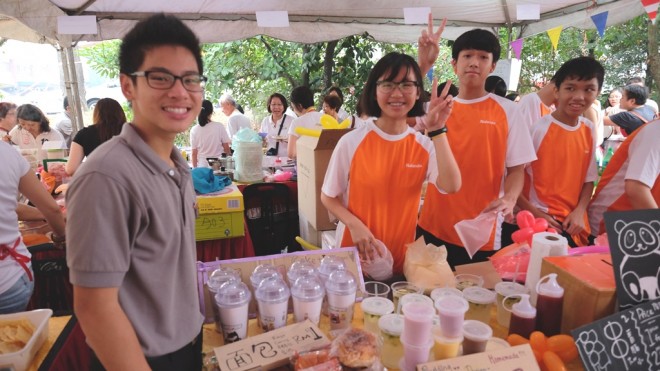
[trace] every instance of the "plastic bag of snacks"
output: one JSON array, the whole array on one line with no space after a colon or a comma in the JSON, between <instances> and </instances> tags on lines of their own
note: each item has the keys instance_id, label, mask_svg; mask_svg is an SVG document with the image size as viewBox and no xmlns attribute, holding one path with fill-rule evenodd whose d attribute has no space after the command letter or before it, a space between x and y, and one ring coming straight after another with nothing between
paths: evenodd
<instances>
[{"instance_id":1,"label":"plastic bag of snacks","mask_svg":"<svg viewBox=\"0 0 660 371\"><path fill-rule=\"evenodd\" d=\"M403 271L407 281L412 283L417 286L423 288L426 293L436 287L442 287L447 286L454 287L455 283L455 278L450 266L447 262L447 251L445 246L437 246L430 244L425 244L423 237L420 237L417 241L408 245L404 264Z\"/></svg>"},{"instance_id":2,"label":"plastic bag of snacks","mask_svg":"<svg viewBox=\"0 0 660 371\"><path fill-rule=\"evenodd\" d=\"M373 248L377 250L379 254L376 258L366 261L361 261L362 270L364 274L373 279L379 281L383 281L389 279L393 274L393 256L387 247L380 240L376 240L372 245Z\"/></svg>"}]
</instances>

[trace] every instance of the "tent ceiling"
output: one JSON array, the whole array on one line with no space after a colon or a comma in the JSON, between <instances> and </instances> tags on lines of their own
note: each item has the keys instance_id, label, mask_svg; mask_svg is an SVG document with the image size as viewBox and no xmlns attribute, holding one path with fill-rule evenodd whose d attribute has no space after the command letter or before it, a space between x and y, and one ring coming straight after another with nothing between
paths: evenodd
<instances>
[{"instance_id":1,"label":"tent ceiling","mask_svg":"<svg viewBox=\"0 0 660 371\"><path fill-rule=\"evenodd\" d=\"M1 0L0 5L0 26L0 36L30 41L43 40L42 35L50 42L64 44L79 40L100 40L121 38L139 19L155 12L172 13L185 20L203 42L220 42L241 39L263 34L284 40L308 43L339 39L350 35L367 33L379 41L402 43L415 42L423 25L405 25L403 21L403 7L430 7L438 25L441 18L448 17L448 27L442 37L453 39L469 28L479 27L522 26L522 36L535 35L557 26L585 28L595 28L590 16L609 10L607 25L618 24L645 12L639 0L564 0L540 1L541 19L533 21L517 21L517 4L529 4L530 0L412 0L404 2L397 0L378 0L374 1L338 0L325 4L309 0L245 0L233 1L187 0L183 1L157 0ZM57 35L57 17L66 14L96 15L99 33L95 35ZM257 26L255 11L288 10L290 27L282 28L262 28Z\"/></svg>"}]
</instances>

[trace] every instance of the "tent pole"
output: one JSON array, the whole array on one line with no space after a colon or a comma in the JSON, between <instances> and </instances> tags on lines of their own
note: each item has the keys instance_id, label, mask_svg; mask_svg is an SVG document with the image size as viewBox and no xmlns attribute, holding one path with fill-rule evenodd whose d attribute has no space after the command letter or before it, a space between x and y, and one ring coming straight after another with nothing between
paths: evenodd
<instances>
[{"instance_id":1,"label":"tent pole","mask_svg":"<svg viewBox=\"0 0 660 371\"><path fill-rule=\"evenodd\" d=\"M62 60L66 60L65 79L67 74L68 76L67 96L69 97L69 104L72 109L72 115L73 136L79 130L84 127L82 113L82 106L80 98L80 90L78 85L78 81L73 51L73 47L69 45L63 48L63 52L66 56Z\"/></svg>"}]
</instances>

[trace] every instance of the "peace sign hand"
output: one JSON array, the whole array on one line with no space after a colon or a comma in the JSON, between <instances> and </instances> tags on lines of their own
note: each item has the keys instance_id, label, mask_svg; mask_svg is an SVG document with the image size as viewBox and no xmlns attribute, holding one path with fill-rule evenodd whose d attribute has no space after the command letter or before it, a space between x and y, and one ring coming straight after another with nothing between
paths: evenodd
<instances>
[{"instance_id":1,"label":"peace sign hand","mask_svg":"<svg viewBox=\"0 0 660 371\"><path fill-rule=\"evenodd\" d=\"M447 81L439 97L437 94L437 87L438 83L437 78L434 78L432 86L429 107L426 118L427 126L427 130L430 131L436 130L444 127L453 107L453 97L448 93L452 83L451 79Z\"/></svg>"},{"instance_id":2,"label":"peace sign hand","mask_svg":"<svg viewBox=\"0 0 660 371\"><path fill-rule=\"evenodd\" d=\"M418 63L423 74L426 74L431 68L439 56L439 42L441 35L444 30L447 20L445 17L442 22L437 31L433 32L433 18L431 13L428 14L428 26L426 30L422 30L422 34L418 39Z\"/></svg>"}]
</instances>

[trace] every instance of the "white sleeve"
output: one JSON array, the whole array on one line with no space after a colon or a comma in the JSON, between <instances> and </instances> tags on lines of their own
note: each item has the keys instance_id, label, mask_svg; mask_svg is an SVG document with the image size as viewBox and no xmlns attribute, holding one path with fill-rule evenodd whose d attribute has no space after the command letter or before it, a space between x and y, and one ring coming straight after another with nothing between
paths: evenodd
<instances>
[{"instance_id":1,"label":"white sleeve","mask_svg":"<svg viewBox=\"0 0 660 371\"><path fill-rule=\"evenodd\" d=\"M596 131L595 125L589 120L585 118L583 118L587 125L591 130L593 142L591 159L585 178L585 182L595 182L598 178L598 170L597 163L595 157L596 152L597 148L598 134Z\"/></svg>"},{"instance_id":2,"label":"white sleeve","mask_svg":"<svg viewBox=\"0 0 660 371\"><path fill-rule=\"evenodd\" d=\"M658 145L658 138L660 135L660 123L651 123L642 129L649 129L639 133L634 137L634 142L630 143L629 152L629 162L628 169L625 175L625 179L636 180L641 182L649 187L653 187L657 180L660 173L660 145Z\"/></svg>"},{"instance_id":3,"label":"white sleeve","mask_svg":"<svg viewBox=\"0 0 660 371\"><path fill-rule=\"evenodd\" d=\"M511 111L507 112L507 117L510 118L509 123L509 130L507 138L507 147L505 163L506 167L513 167L518 165L522 165L533 162L537 158L536 155L528 126L520 124L522 120L519 110L514 109L511 113Z\"/></svg>"},{"instance_id":4,"label":"white sleeve","mask_svg":"<svg viewBox=\"0 0 660 371\"><path fill-rule=\"evenodd\" d=\"M332 154L324 179L322 190L323 193L330 197L336 197L345 194L348 188L348 182L351 160L355 149L351 148L350 141L346 140L348 133L339 140Z\"/></svg>"},{"instance_id":5,"label":"white sleeve","mask_svg":"<svg viewBox=\"0 0 660 371\"><path fill-rule=\"evenodd\" d=\"M193 148L194 149L199 147L197 132L198 132L199 125L194 125L190 132L190 138L191 148Z\"/></svg>"}]
</instances>

